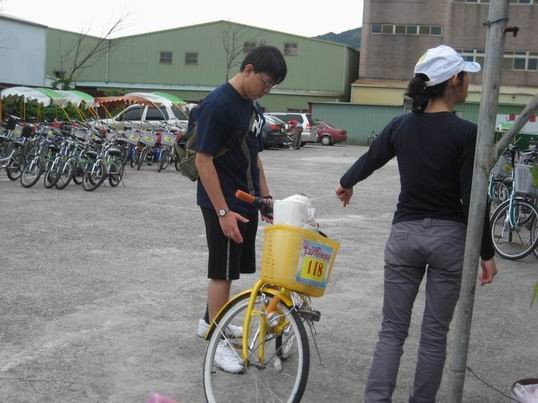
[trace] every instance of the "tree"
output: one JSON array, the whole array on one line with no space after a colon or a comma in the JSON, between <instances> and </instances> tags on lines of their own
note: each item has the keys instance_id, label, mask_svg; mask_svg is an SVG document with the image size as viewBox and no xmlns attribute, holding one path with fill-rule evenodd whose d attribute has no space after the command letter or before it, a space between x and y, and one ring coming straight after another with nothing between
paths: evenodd
<instances>
[{"instance_id":1,"label":"tree","mask_svg":"<svg viewBox=\"0 0 538 403\"><path fill-rule=\"evenodd\" d=\"M232 68L239 66L242 59L239 57L244 53L252 48L256 47L256 40L261 34L260 32L254 33L250 27L240 25L227 21L225 27L222 32L223 44L224 52L225 50L226 62L225 66L226 68L225 76L226 82L229 78ZM263 45L261 41L258 45Z\"/></svg>"},{"instance_id":2,"label":"tree","mask_svg":"<svg viewBox=\"0 0 538 403\"><path fill-rule=\"evenodd\" d=\"M113 43L110 36L121 29L124 17L120 17L108 30L104 36L96 38L88 36L88 29L80 33L64 50L61 42L59 45L61 54L60 59L60 64L61 70L56 72L57 78L52 84L53 88L68 89L75 80L78 73L85 68L89 67L96 63L99 59L111 49L119 44L120 39L115 39Z\"/></svg>"}]
</instances>

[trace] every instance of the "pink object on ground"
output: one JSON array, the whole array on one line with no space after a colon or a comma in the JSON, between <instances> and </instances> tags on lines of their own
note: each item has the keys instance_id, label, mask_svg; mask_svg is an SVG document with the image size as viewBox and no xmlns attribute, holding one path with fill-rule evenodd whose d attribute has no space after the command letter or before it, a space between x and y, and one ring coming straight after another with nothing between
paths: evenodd
<instances>
[{"instance_id":1,"label":"pink object on ground","mask_svg":"<svg viewBox=\"0 0 538 403\"><path fill-rule=\"evenodd\" d=\"M157 393L153 393L147 403L179 403L179 402L168 397L162 396L161 395Z\"/></svg>"}]
</instances>

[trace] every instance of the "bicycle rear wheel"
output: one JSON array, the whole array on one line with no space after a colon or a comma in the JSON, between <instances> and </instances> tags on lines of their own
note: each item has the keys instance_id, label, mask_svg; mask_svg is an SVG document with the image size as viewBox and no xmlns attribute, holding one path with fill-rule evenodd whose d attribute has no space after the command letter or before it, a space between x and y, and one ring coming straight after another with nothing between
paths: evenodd
<instances>
[{"instance_id":1,"label":"bicycle rear wheel","mask_svg":"<svg viewBox=\"0 0 538 403\"><path fill-rule=\"evenodd\" d=\"M297 312L281 303L277 307L279 318L278 324L267 331L263 340L260 333L260 321L266 321L265 308L272 298L270 294L263 292L257 297L251 317L249 340L249 358L243 374L235 374L224 372L215 365L215 357L219 343L224 341L241 358L242 340L228 337L226 330L229 325L242 326L249 300L249 294L231 304L219 321L209 341L204 361L203 378L205 395L208 402L220 402L272 401L299 402L305 390L308 378L310 355L308 340L304 325Z\"/></svg>"},{"instance_id":2,"label":"bicycle rear wheel","mask_svg":"<svg viewBox=\"0 0 538 403\"><path fill-rule=\"evenodd\" d=\"M109 164L109 182L112 187L118 186L122 179L124 174L124 165L122 160L118 157L113 157Z\"/></svg>"},{"instance_id":3,"label":"bicycle rear wheel","mask_svg":"<svg viewBox=\"0 0 538 403\"><path fill-rule=\"evenodd\" d=\"M24 156L20 151L14 155L12 160L10 164L6 168L6 173L9 179L13 181L18 180L22 174L25 164L25 160Z\"/></svg>"},{"instance_id":4,"label":"bicycle rear wheel","mask_svg":"<svg viewBox=\"0 0 538 403\"><path fill-rule=\"evenodd\" d=\"M93 191L101 185L105 179L106 175L106 166L103 160L98 160L93 163L88 164L84 173L82 185L84 190L89 191Z\"/></svg>"},{"instance_id":5,"label":"bicycle rear wheel","mask_svg":"<svg viewBox=\"0 0 538 403\"><path fill-rule=\"evenodd\" d=\"M58 179L55 185L57 189L61 190L68 186L71 180L74 176L76 167L76 163L74 159L70 157L65 163L62 168Z\"/></svg>"},{"instance_id":6,"label":"bicycle rear wheel","mask_svg":"<svg viewBox=\"0 0 538 403\"><path fill-rule=\"evenodd\" d=\"M514 260L522 258L528 255L534 250L538 243L538 213L534 206L523 200L515 200L512 209L512 218L510 221L510 199L500 205L495 211L491 220L491 231L494 247L497 253L505 259Z\"/></svg>"},{"instance_id":7,"label":"bicycle rear wheel","mask_svg":"<svg viewBox=\"0 0 538 403\"><path fill-rule=\"evenodd\" d=\"M21 185L26 188L30 188L38 182L43 172L42 165L43 164L40 157L35 157L25 166L21 175L20 178Z\"/></svg>"}]
</instances>

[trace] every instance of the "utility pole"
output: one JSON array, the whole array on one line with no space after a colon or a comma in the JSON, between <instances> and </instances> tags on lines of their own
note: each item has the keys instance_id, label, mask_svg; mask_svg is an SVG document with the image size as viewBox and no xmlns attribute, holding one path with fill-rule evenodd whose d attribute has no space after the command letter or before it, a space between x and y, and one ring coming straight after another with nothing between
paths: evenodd
<instances>
[{"instance_id":1,"label":"utility pole","mask_svg":"<svg viewBox=\"0 0 538 403\"><path fill-rule=\"evenodd\" d=\"M449 392L448 399L449 403L461 403L462 399L466 368L475 292L484 218L484 213L487 201L487 190L489 174L488 164L494 143L494 138L497 104L501 81L502 60L504 49L504 34L508 19L509 0L492 0L489 7L488 20L483 24L487 27L485 63L482 79L482 91L479 115L478 131L475 156L473 181L468 218L462 280L457 316L452 359L449 376Z\"/></svg>"}]
</instances>

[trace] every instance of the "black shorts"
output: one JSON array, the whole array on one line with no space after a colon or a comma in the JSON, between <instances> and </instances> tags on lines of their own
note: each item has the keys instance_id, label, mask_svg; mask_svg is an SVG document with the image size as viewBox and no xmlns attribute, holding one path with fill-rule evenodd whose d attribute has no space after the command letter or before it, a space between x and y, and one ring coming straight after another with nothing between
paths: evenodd
<instances>
[{"instance_id":1,"label":"black shorts","mask_svg":"<svg viewBox=\"0 0 538 403\"><path fill-rule=\"evenodd\" d=\"M249 223L238 222L239 229L243 238L243 244L238 244L224 236L220 224L219 219L216 213L213 209L201 208L205 224L207 242L209 251L208 268L208 278L222 280L234 280L239 279L241 273L255 273L256 269L255 242L258 224L258 216L248 217Z\"/></svg>"}]
</instances>

